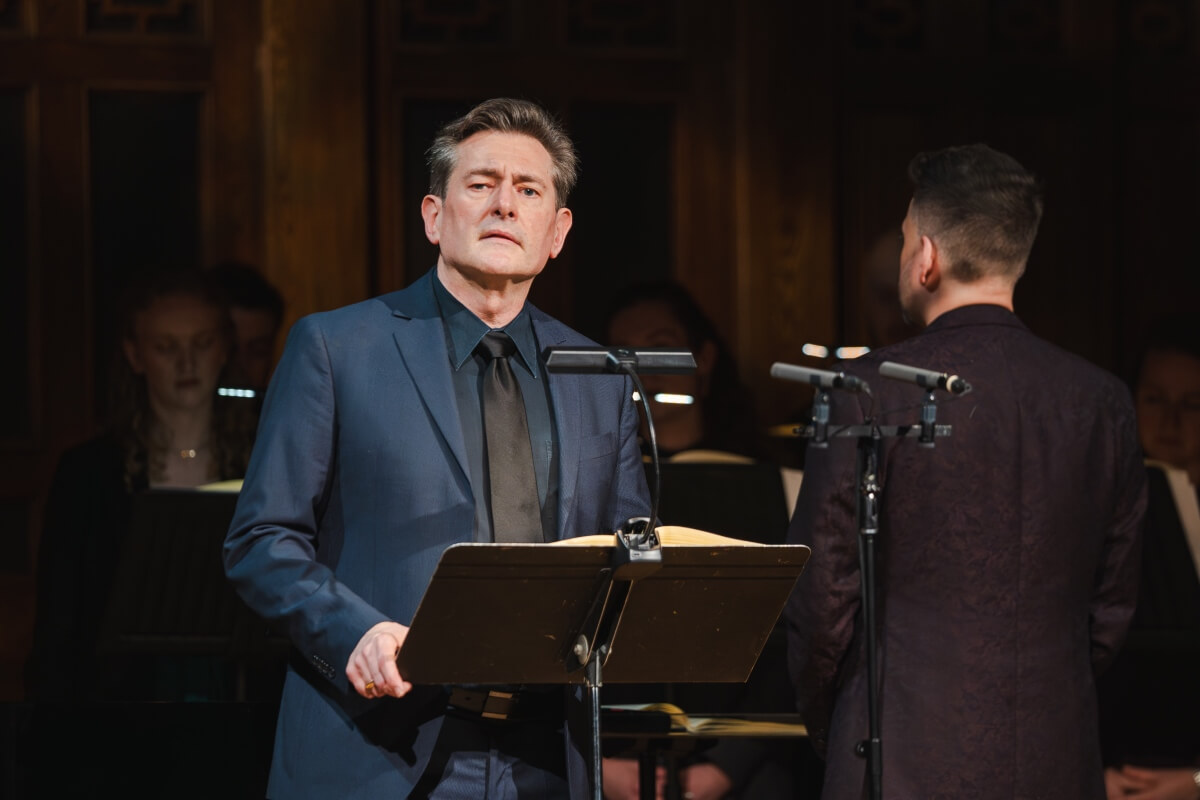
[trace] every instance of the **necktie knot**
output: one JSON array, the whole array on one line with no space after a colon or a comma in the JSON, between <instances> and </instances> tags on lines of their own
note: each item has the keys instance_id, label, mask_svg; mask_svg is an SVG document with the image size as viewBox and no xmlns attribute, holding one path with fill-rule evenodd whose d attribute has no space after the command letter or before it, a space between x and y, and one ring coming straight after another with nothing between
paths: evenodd
<instances>
[{"instance_id":1,"label":"necktie knot","mask_svg":"<svg viewBox=\"0 0 1200 800\"><path fill-rule=\"evenodd\" d=\"M489 360L511 357L516 351L516 344L504 331L489 331L476 347L476 352Z\"/></svg>"}]
</instances>

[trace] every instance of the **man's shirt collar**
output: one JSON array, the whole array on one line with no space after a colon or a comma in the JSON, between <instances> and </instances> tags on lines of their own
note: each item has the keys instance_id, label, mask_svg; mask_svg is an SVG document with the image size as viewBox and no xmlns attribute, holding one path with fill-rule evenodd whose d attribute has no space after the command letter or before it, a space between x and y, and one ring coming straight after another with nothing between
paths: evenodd
<instances>
[{"instance_id":1,"label":"man's shirt collar","mask_svg":"<svg viewBox=\"0 0 1200 800\"><path fill-rule=\"evenodd\" d=\"M476 346L491 329L447 290L435 273L433 282L435 298L448 333L451 366L457 371L473 353ZM521 361L536 380L538 376L537 346L527 302L518 315L508 325L501 329L511 337L516 345Z\"/></svg>"}]
</instances>

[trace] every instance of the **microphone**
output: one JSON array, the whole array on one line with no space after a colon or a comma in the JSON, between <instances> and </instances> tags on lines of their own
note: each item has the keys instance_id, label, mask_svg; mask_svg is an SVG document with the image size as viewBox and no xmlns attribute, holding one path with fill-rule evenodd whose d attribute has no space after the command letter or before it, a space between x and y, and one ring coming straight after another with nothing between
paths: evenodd
<instances>
[{"instance_id":1,"label":"microphone","mask_svg":"<svg viewBox=\"0 0 1200 800\"><path fill-rule=\"evenodd\" d=\"M841 389L852 392L863 392L870 393L868 384L857 377L840 372L814 369L780 362L775 362L770 369L770 375L776 378L801 383L806 383L825 389Z\"/></svg>"},{"instance_id":2,"label":"microphone","mask_svg":"<svg viewBox=\"0 0 1200 800\"><path fill-rule=\"evenodd\" d=\"M544 352L547 369L552 372L584 374L624 373L630 368L641 374L690 374L698 368L690 350L680 348L660 347L641 348L605 347L549 347Z\"/></svg>"},{"instance_id":3,"label":"microphone","mask_svg":"<svg viewBox=\"0 0 1200 800\"><path fill-rule=\"evenodd\" d=\"M879 365L879 374L884 377L909 382L929 390L940 389L958 395L965 393L971 389L970 384L961 377L905 365L894 362L886 361Z\"/></svg>"}]
</instances>

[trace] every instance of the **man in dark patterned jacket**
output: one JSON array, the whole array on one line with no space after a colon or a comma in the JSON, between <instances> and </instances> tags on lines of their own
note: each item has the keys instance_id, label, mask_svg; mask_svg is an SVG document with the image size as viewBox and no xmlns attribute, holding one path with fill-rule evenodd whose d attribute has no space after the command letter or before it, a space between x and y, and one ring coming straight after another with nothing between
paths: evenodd
<instances>
[{"instance_id":1,"label":"man in dark patterned jacket","mask_svg":"<svg viewBox=\"0 0 1200 800\"><path fill-rule=\"evenodd\" d=\"M879 377L878 365L886 360L965 377L973 391L940 401L937 421L954 427L931 451L911 439L886 439L879 466L883 489L877 552L877 608L883 795L889 798L1104 798L1094 679L1122 642L1135 605L1145 480L1129 393L1116 378L1034 336L1013 313L1013 289L1025 266L1042 213L1039 184L1016 160L980 144L918 155L909 168L915 191L904 223L899 288L905 314L925 328L919 335L849 363L845 370L870 382L875 396L834 393L831 429L872 419L883 426L917 421L925 389ZM827 754L824 798L863 798L866 760L855 754L855 745L868 737L867 692L856 518L855 441L833 437L827 450L809 448L806 474L788 541L811 545L813 558L788 607L790 664L800 706L818 751Z\"/></svg>"}]
</instances>

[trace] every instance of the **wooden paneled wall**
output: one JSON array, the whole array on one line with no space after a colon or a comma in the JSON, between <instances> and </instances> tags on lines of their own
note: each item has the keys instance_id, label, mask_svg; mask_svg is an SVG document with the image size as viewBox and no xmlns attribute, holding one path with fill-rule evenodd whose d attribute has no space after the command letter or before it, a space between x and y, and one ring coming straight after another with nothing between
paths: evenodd
<instances>
[{"instance_id":1,"label":"wooden paneled wall","mask_svg":"<svg viewBox=\"0 0 1200 800\"><path fill-rule=\"evenodd\" d=\"M367 144L369 83L367 75L368 30L365 3L330 0L263 0L262 96L261 114L266 166L262 181L265 219L263 272L285 293L287 325L303 314L336 307L365 299L371 291L368 230Z\"/></svg>"},{"instance_id":2,"label":"wooden paneled wall","mask_svg":"<svg viewBox=\"0 0 1200 800\"><path fill-rule=\"evenodd\" d=\"M7 300L20 315L6 314L8 333L1 342L6 394L21 401L6 405L0 438L0 699L16 699L21 693L20 674L33 620L33 576L44 497L60 451L94 434L113 337L113 308L120 288L143 269L235 257L258 262L263 251L262 135L256 61L261 38L261 9L258 2L75 0L8 0L0 4L0 95L5 98L4 126L5 218L20 224L1 227L0 272L9 288L23 287ZM24 182L21 194L11 192L14 178Z\"/></svg>"},{"instance_id":3,"label":"wooden paneled wall","mask_svg":"<svg viewBox=\"0 0 1200 800\"><path fill-rule=\"evenodd\" d=\"M433 264L417 216L425 179L422 154L435 127L479 99L506 94L538 100L563 118L584 155L575 226L563 255L537 280L536 303L594 335L607 299L625 282L670 275L689 287L731 344L766 422L782 422L808 398L766 376L773 360L804 362L801 344L873 344L888 337L899 223L908 201L906 163L917 150L982 139L1011 153L1046 179L1048 200L1044 227L1018 294L1018 311L1037 332L1112 369L1132 361L1140 329L1161 312L1196 307L1200 293L1200 242L1193 232L1200 208L1200 0L472 0L447 5L413 0L0 0L0 210L0 266L12 292L4 307L8 336L0 345L13 392L0 433L0 507L6 523L0 538L0 697L15 697L32 615L32 574L43 496L59 451L95 431L111 299L122 281L159 255L203 264L232 257L258 264L286 295L288 320L402 286ZM139 186L97 153L132 152L130 168L177 160L181 148L191 164L172 185L190 196L138 210ZM106 113L174 99L191 128L182 140ZM130 212L94 191L111 184ZM156 244L162 228L182 232Z\"/></svg>"}]
</instances>

